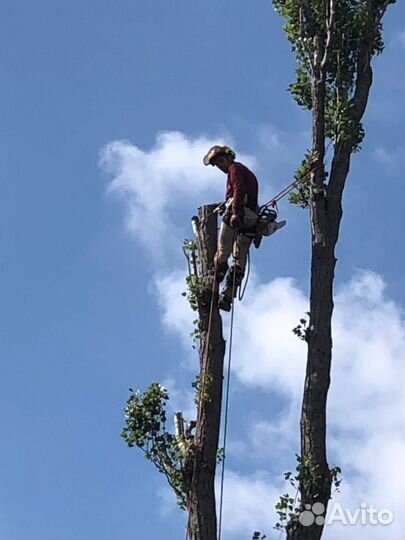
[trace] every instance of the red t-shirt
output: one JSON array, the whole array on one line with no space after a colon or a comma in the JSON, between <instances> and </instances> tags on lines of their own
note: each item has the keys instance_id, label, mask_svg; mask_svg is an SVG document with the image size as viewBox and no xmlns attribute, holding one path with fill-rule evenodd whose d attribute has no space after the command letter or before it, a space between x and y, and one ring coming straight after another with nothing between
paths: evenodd
<instances>
[{"instance_id":1,"label":"red t-shirt","mask_svg":"<svg viewBox=\"0 0 405 540\"><path fill-rule=\"evenodd\" d=\"M244 164L237 162L233 162L228 169L228 173L226 191L226 200L233 197L233 214L243 215L243 207L247 206L255 211L258 204L258 182L256 177Z\"/></svg>"}]
</instances>

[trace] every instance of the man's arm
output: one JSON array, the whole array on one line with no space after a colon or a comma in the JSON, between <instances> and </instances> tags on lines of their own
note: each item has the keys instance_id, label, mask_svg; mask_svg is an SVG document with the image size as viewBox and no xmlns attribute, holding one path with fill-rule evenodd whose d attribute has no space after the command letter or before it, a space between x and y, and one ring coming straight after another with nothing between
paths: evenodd
<instances>
[{"instance_id":1,"label":"man's arm","mask_svg":"<svg viewBox=\"0 0 405 540\"><path fill-rule=\"evenodd\" d=\"M230 182L232 186L233 190L233 197L232 214L237 215L242 217L244 212L243 209L244 205L244 201L246 193L246 186L245 181L243 175L239 169L235 166L230 168Z\"/></svg>"}]
</instances>

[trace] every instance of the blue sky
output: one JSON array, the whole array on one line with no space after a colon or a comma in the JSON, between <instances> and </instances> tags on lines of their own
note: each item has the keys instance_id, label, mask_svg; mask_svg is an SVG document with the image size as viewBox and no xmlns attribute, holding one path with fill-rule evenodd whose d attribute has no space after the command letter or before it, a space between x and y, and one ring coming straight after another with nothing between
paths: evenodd
<instances>
[{"instance_id":1,"label":"blue sky","mask_svg":"<svg viewBox=\"0 0 405 540\"><path fill-rule=\"evenodd\" d=\"M293 77L294 59L281 30L282 22L268 1L145 2L12 2L4 0L0 24L1 198L1 353L0 539L11 540L176 539L183 533L184 515L175 509L163 480L135 449L127 449L119 437L128 387L144 388L152 381L165 381L174 396L174 407L190 408L189 381L193 379L198 362L186 338L192 316L180 295L185 267L180 248L181 239L190 235L189 218L197 206L222 197L225 177L202 166L203 150L216 141L230 142L257 173L265 200L287 184L310 142L310 117L296 106L285 90ZM344 218L337 256L335 337L336 363L330 405L330 456L347 471L342 500L348 506L358 504L357 494L384 506L403 509L404 493L393 479L403 471L402 419L398 414L403 369L399 357L404 344L403 298L405 293L403 235L405 225L403 76L405 43L404 4L392 6L385 20L386 51L375 62L375 79L365 121L366 135L362 151L354 157L344 201ZM254 254L254 272L244 300L236 313L238 329L231 401L229 468L224 529L229 539L247 537L252 529L271 531L273 498L282 492L282 472L294 467L305 350L290 331L305 310L308 284L308 214L285 203L280 208L289 225ZM390 529L367 531L370 538L394 540L403 523L399 515ZM230 514L231 508L239 508L239 520ZM339 540L330 528L326 540ZM381 463L378 474L371 464ZM350 415L350 426L341 422Z\"/></svg>"}]
</instances>

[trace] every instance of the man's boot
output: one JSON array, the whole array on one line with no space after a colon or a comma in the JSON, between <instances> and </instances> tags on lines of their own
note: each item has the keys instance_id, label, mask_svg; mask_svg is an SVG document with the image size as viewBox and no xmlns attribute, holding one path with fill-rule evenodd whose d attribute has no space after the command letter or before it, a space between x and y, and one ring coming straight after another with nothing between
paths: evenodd
<instances>
[{"instance_id":1,"label":"man's boot","mask_svg":"<svg viewBox=\"0 0 405 540\"><path fill-rule=\"evenodd\" d=\"M232 266L229 271L226 277L226 282L224 288L219 296L218 305L219 309L230 312L232 306L233 298L236 297L238 289L242 282L244 274L240 266Z\"/></svg>"},{"instance_id":2,"label":"man's boot","mask_svg":"<svg viewBox=\"0 0 405 540\"><path fill-rule=\"evenodd\" d=\"M218 263L220 264L215 263L215 279L217 283L221 283L223 280L229 268L227 262L222 262L224 263Z\"/></svg>"},{"instance_id":3,"label":"man's boot","mask_svg":"<svg viewBox=\"0 0 405 540\"><path fill-rule=\"evenodd\" d=\"M230 312L232 305L232 300L231 296L228 296L224 291L219 295L218 304L218 308L224 311Z\"/></svg>"}]
</instances>

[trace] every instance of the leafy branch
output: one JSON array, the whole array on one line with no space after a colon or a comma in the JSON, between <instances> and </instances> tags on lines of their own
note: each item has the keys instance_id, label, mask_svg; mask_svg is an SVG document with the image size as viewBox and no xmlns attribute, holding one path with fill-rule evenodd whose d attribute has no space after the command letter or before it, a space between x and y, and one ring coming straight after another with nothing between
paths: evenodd
<instances>
[{"instance_id":1,"label":"leafy branch","mask_svg":"<svg viewBox=\"0 0 405 540\"><path fill-rule=\"evenodd\" d=\"M281 531L286 529L287 525L290 527L298 522L299 516L303 509L302 501L298 494L303 491L314 494L314 502L316 502L316 493L317 477L316 468L308 455L303 459L296 453L296 458L298 462L295 475L291 471L284 473L284 477L297 492L294 498L288 493L282 494L275 506L279 519L274 528ZM339 491L341 481L341 468L337 466L329 471L332 483L335 487L335 491Z\"/></svg>"},{"instance_id":2,"label":"leafy branch","mask_svg":"<svg viewBox=\"0 0 405 540\"><path fill-rule=\"evenodd\" d=\"M195 394L194 403L198 406L201 400L207 401L211 401L211 390L213 379L212 374L208 373L204 374L200 374L196 375L195 380L191 383L191 387L195 389Z\"/></svg>"},{"instance_id":3,"label":"leafy branch","mask_svg":"<svg viewBox=\"0 0 405 540\"><path fill-rule=\"evenodd\" d=\"M364 130L354 111L356 83L358 76L362 69L362 51L366 51L369 57L380 54L384 49L381 20L389 4L393 4L396 0L331 0L327 2L323 0L273 0L274 7L286 21L284 29L297 59L296 79L289 88L293 98L303 109L312 110L313 105L311 81L318 65L319 75L326 85L326 101L325 106L326 126L326 134L334 143L349 142L353 151L358 150L364 137Z\"/></svg>"},{"instance_id":4,"label":"leafy branch","mask_svg":"<svg viewBox=\"0 0 405 540\"><path fill-rule=\"evenodd\" d=\"M304 158L294 175L294 179L298 187L289 194L289 202L300 206L303 208L308 208L310 197L311 175L318 160L318 156L317 152L308 150L306 153Z\"/></svg>"},{"instance_id":5,"label":"leafy branch","mask_svg":"<svg viewBox=\"0 0 405 540\"><path fill-rule=\"evenodd\" d=\"M309 321L310 313L306 311L306 318L301 318L298 325L297 326L293 328L292 332L300 339L308 342L310 329L309 325Z\"/></svg>"},{"instance_id":6,"label":"leafy branch","mask_svg":"<svg viewBox=\"0 0 405 540\"><path fill-rule=\"evenodd\" d=\"M187 503L187 495L189 478L184 456L184 442L172 434L166 431L166 403L169 398L167 391L163 386L153 382L145 392L130 390L131 394L126 404L125 411L125 417L126 425L122 431L121 436L129 447L138 446L144 453L146 458L154 464L160 473L164 474L175 493L180 507L185 510Z\"/></svg>"}]
</instances>

